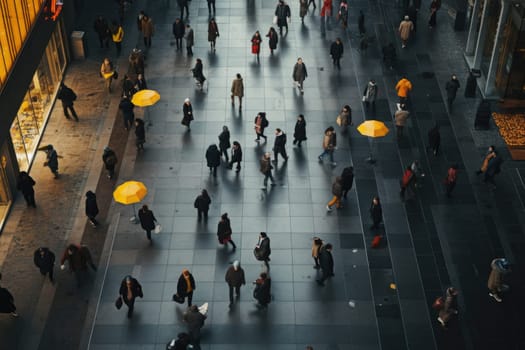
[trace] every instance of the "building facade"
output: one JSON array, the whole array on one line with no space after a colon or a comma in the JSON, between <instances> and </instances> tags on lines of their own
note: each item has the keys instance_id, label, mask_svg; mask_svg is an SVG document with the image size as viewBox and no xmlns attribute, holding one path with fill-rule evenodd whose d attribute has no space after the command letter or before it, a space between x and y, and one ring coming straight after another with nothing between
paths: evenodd
<instances>
[{"instance_id":1,"label":"building facade","mask_svg":"<svg viewBox=\"0 0 525 350\"><path fill-rule=\"evenodd\" d=\"M465 56L470 67L481 71L481 76L478 83L484 97L497 97L507 99L525 99L525 0L516 1L504 0L471 0L470 7L470 23L465 52Z\"/></svg>"}]
</instances>

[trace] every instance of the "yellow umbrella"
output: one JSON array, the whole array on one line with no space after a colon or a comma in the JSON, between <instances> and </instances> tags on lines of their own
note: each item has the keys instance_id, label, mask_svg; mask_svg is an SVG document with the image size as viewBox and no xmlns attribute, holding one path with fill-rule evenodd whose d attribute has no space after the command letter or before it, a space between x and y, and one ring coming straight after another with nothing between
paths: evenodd
<instances>
[{"instance_id":1,"label":"yellow umbrella","mask_svg":"<svg viewBox=\"0 0 525 350\"><path fill-rule=\"evenodd\" d=\"M147 194L147 189L145 185L141 182L135 181L127 181L117 187L113 194L114 200L124 205L133 204L133 216L131 221L136 222L137 220L135 213L135 209L134 204L140 202Z\"/></svg>"},{"instance_id":2,"label":"yellow umbrella","mask_svg":"<svg viewBox=\"0 0 525 350\"><path fill-rule=\"evenodd\" d=\"M367 136L372 138L383 137L388 134L389 130L383 122L376 120L366 120L357 127L357 129L362 135ZM369 157L365 160L372 164L376 161L373 157L371 150ZM373 145L372 143L371 148L372 150Z\"/></svg>"},{"instance_id":3,"label":"yellow umbrella","mask_svg":"<svg viewBox=\"0 0 525 350\"><path fill-rule=\"evenodd\" d=\"M157 103L160 99L160 95L157 91L144 89L146 90L141 90L135 93L132 98L131 102L136 106L140 107L144 107L151 106Z\"/></svg>"}]
</instances>

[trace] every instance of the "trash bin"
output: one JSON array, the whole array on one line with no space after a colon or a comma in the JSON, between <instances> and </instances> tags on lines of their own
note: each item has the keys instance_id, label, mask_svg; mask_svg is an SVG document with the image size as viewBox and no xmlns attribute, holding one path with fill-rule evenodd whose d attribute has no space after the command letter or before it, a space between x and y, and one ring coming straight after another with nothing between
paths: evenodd
<instances>
[{"instance_id":1,"label":"trash bin","mask_svg":"<svg viewBox=\"0 0 525 350\"><path fill-rule=\"evenodd\" d=\"M71 35L71 46L72 50L73 58L77 60L82 60L86 58L87 50L87 46L85 40L85 32L81 31L73 31Z\"/></svg>"}]
</instances>

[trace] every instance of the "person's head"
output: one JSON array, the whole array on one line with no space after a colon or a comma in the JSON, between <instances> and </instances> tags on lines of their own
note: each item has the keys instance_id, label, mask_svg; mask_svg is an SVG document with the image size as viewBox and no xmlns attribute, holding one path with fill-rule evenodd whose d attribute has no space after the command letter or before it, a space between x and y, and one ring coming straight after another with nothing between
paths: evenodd
<instances>
[{"instance_id":1,"label":"person's head","mask_svg":"<svg viewBox=\"0 0 525 350\"><path fill-rule=\"evenodd\" d=\"M404 18L405 21L407 21L411 18L407 15L405 15Z\"/></svg>"},{"instance_id":2,"label":"person's head","mask_svg":"<svg viewBox=\"0 0 525 350\"><path fill-rule=\"evenodd\" d=\"M338 45L339 44L341 43L341 40L338 36L335 41Z\"/></svg>"},{"instance_id":3,"label":"person's head","mask_svg":"<svg viewBox=\"0 0 525 350\"><path fill-rule=\"evenodd\" d=\"M267 238L267 236L266 232L260 232L260 237L263 238Z\"/></svg>"},{"instance_id":4,"label":"person's head","mask_svg":"<svg viewBox=\"0 0 525 350\"><path fill-rule=\"evenodd\" d=\"M352 108L348 105L345 105L343 108L343 109L345 112L349 112L351 109Z\"/></svg>"},{"instance_id":5,"label":"person's head","mask_svg":"<svg viewBox=\"0 0 525 350\"><path fill-rule=\"evenodd\" d=\"M105 59L104 57L104 62L103 60L104 64L110 64L110 59L106 57Z\"/></svg>"},{"instance_id":6,"label":"person's head","mask_svg":"<svg viewBox=\"0 0 525 350\"><path fill-rule=\"evenodd\" d=\"M202 195L206 197L209 197L208 193L206 189L202 189L201 194Z\"/></svg>"},{"instance_id":7,"label":"person's head","mask_svg":"<svg viewBox=\"0 0 525 350\"><path fill-rule=\"evenodd\" d=\"M447 293L453 296L456 296L458 294L458 290L457 289L453 287L449 287L448 289L447 287Z\"/></svg>"},{"instance_id":8,"label":"person's head","mask_svg":"<svg viewBox=\"0 0 525 350\"><path fill-rule=\"evenodd\" d=\"M76 245L72 244L70 244L67 249L67 254L69 255L73 255L78 249Z\"/></svg>"},{"instance_id":9,"label":"person's head","mask_svg":"<svg viewBox=\"0 0 525 350\"><path fill-rule=\"evenodd\" d=\"M341 176L337 176L335 179L335 183L336 182L340 183L342 181L342 177Z\"/></svg>"},{"instance_id":10,"label":"person's head","mask_svg":"<svg viewBox=\"0 0 525 350\"><path fill-rule=\"evenodd\" d=\"M138 74L137 78L138 80L142 80L143 79L143 75L142 74Z\"/></svg>"},{"instance_id":11,"label":"person's head","mask_svg":"<svg viewBox=\"0 0 525 350\"><path fill-rule=\"evenodd\" d=\"M303 114L299 114L297 117L297 120L300 121L304 121L304 115Z\"/></svg>"},{"instance_id":12,"label":"person's head","mask_svg":"<svg viewBox=\"0 0 525 350\"><path fill-rule=\"evenodd\" d=\"M223 220L227 220L228 218L228 213L224 213L221 215L221 219Z\"/></svg>"},{"instance_id":13,"label":"person's head","mask_svg":"<svg viewBox=\"0 0 525 350\"><path fill-rule=\"evenodd\" d=\"M138 126L142 124L143 123L142 119L137 118L134 122L136 126Z\"/></svg>"},{"instance_id":14,"label":"person's head","mask_svg":"<svg viewBox=\"0 0 525 350\"><path fill-rule=\"evenodd\" d=\"M105 146L104 148L104 152L106 153L112 150L110 148L109 146Z\"/></svg>"},{"instance_id":15,"label":"person's head","mask_svg":"<svg viewBox=\"0 0 525 350\"><path fill-rule=\"evenodd\" d=\"M125 282L128 287L131 286L132 282L132 277L129 275L128 274L125 278Z\"/></svg>"},{"instance_id":16,"label":"person's head","mask_svg":"<svg viewBox=\"0 0 525 350\"><path fill-rule=\"evenodd\" d=\"M279 0L279 5L284 5L284 0Z\"/></svg>"},{"instance_id":17,"label":"person's head","mask_svg":"<svg viewBox=\"0 0 525 350\"><path fill-rule=\"evenodd\" d=\"M264 155L265 160L266 159L270 159L271 157L271 153L270 152L266 152Z\"/></svg>"},{"instance_id":18,"label":"person's head","mask_svg":"<svg viewBox=\"0 0 525 350\"><path fill-rule=\"evenodd\" d=\"M325 249L328 251L332 251L333 247L331 243L327 243L325 246Z\"/></svg>"},{"instance_id":19,"label":"person's head","mask_svg":"<svg viewBox=\"0 0 525 350\"><path fill-rule=\"evenodd\" d=\"M148 15L144 14L143 16L143 20L147 21L149 19Z\"/></svg>"},{"instance_id":20,"label":"person's head","mask_svg":"<svg viewBox=\"0 0 525 350\"><path fill-rule=\"evenodd\" d=\"M190 104L191 102L189 98L186 98L184 101L185 104Z\"/></svg>"},{"instance_id":21,"label":"person's head","mask_svg":"<svg viewBox=\"0 0 525 350\"><path fill-rule=\"evenodd\" d=\"M351 173L353 173L354 168L352 167L354 166L351 166L348 168Z\"/></svg>"},{"instance_id":22,"label":"person's head","mask_svg":"<svg viewBox=\"0 0 525 350\"><path fill-rule=\"evenodd\" d=\"M238 270L240 266L240 264L238 260L236 260L233 262L233 266L235 270Z\"/></svg>"},{"instance_id":23,"label":"person's head","mask_svg":"<svg viewBox=\"0 0 525 350\"><path fill-rule=\"evenodd\" d=\"M374 79L370 79L370 83L372 84L376 84L375 80Z\"/></svg>"},{"instance_id":24,"label":"person's head","mask_svg":"<svg viewBox=\"0 0 525 350\"><path fill-rule=\"evenodd\" d=\"M264 280L267 279L268 276L266 272L261 272L260 274L260 278Z\"/></svg>"},{"instance_id":25,"label":"person's head","mask_svg":"<svg viewBox=\"0 0 525 350\"><path fill-rule=\"evenodd\" d=\"M303 62L302 58L300 56L297 60L298 65L299 64L302 64Z\"/></svg>"},{"instance_id":26,"label":"person's head","mask_svg":"<svg viewBox=\"0 0 525 350\"><path fill-rule=\"evenodd\" d=\"M240 148L240 143L237 141L233 141L233 146L236 148Z\"/></svg>"},{"instance_id":27,"label":"person's head","mask_svg":"<svg viewBox=\"0 0 525 350\"><path fill-rule=\"evenodd\" d=\"M189 277L190 273L188 269L183 269L182 272L183 276L188 277Z\"/></svg>"},{"instance_id":28,"label":"person's head","mask_svg":"<svg viewBox=\"0 0 525 350\"><path fill-rule=\"evenodd\" d=\"M53 145L49 144L47 146L47 150L50 151L54 150L53 149Z\"/></svg>"},{"instance_id":29,"label":"person's head","mask_svg":"<svg viewBox=\"0 0 525 350\"><path fill-rule=\"evenodd\" d=\"M373 204L378 205L376 204L380 204L380 200L378 196L374 196L373 199Z\"/></svg>"},{"instance_id":30,"label":"person's head","mask_svg":"<svg viewBox=\"0 0 525 350\"><path fill-rule=\"evenodd\" d=\"M143 212L144 211L147 211L149 209L147 205L144 204L142 207Z\"/></svg>"},{"instance_id":31,"label":"person's head","mask_svg":"<svg viewBox=\"0 0 525 350\"><path fill-rule=\"evenodd\" d=\"M495 150L495 146L494 145L490 145L488 149L489 152L494 152Z\"/></svg>"},{"instance_id":32,"label":"person's head","mask_svg":"<svg viewBox=\"0 0 525 350\"><path fill-rule=\"evenodd\" d=\"M211 23L215 23L215 19L212 17L209 22Z\"/></svg>"},{"instance_id":33,"label":"person's head","mask_svg":"<svg viewBox=\"0 0 525 350\"><path fill-rule=\"evenodd\" d=\"M222 129L224 132L228 132L229 130L227 126L223 126Z\"/></svg>"},{"instance_id":34,"label":"person's head","mask_svg":"<svg viewBox=\"0 0 525 350\"><path fill-rule=\"evenodd\" d=\"M196 61L197 63L202 64L202 60L199 58L197 58Z\"/></svg>"},{"instance_id":35,"label":"person's head","mask_svg":"<svg viewBox=\"0 0 525 350\"><path fill-rule=\"evenodd\" d=\"M402 103L400 105L400 109L402 110L406 110L406 104Z\"/></svg>"},{"instance_id":36,"label":"person's head","mask_svg":"<svg viewBox=\"0 0 525 350\"><path fill-rule=\"evenodd\" d=\"M454 74L452 74L451 79L453 80L457 80L457 76Z\"/></svg>"},{"instance_id":37,"label":"person's head","mask_svg":"<svg viewBox=\"0 0 525 350\"><path fill-rule=\"evenodd\" d=\"M39 248L39 253L41 257L45 257L44 256L46 252L46 248L41 248L43 247Z\"/></svg>"},{"instance_id":38,"label":"person's head","mask_svg":"<svg viewBox=\"0 0 525 350\"><path fill-rule=\"evenodd\" d=\"M306 349L304 350L314 350L312 346L306 346Z\"/></svg>"},{"instance_id":39,"label":"person's head","mask_svg":"<svg viewBox=\"0 0 525 350\"><path fill-rule=\"evenodd\" d=\"M95 193L90 190L86 192L85 196L87 197L91 197L95 196Z\"/></svg>"},{"instance_id":40,"label":"person's head","mask_svg":"<svg viewBox=\"0 0 525 350\"><path fill-rule=\"evenodd\" d=\"M276 128L275 131L276 136L277 135L281 133L283 131L279 128Z\"/></svg>"},{"instance_id":41,"label":"person's head","mask_svg":"<svg viewBox=\"0 0 525 350\"><path fill-rule=\"evenodd\" d=\"M194 305L190 306L189 310L192 312L199 312L197 305Z\"/></svg>"},{"instance_id":42,"label":"person's head","mask_svg":"<svg viewBox=\"0 0 525 350\"><path fill-rule=\"evenodd\" d=\"M240 73L237 73L236 75L237 79L242 79L242 77Z\"/></svg>"},{"instance_id":43,"label":"person's head","mask_svg":"<svg viewBox=\"0 0 525 350\"><path fill-rule=\"evenodd\" d=\"M260 32L258 30L255 32L255 36L260 36Z\"/></svg>"},{"instance_id":44,"label":"person's head","mask_svg":"<svg viewBox=\"0 0 525 350\"><path fill-rule=\"evenodd\" d=\"M176 18L175 21L177 24L180 23L181 19L180 21L180 18Z\"/></svg>"}]
</instances>

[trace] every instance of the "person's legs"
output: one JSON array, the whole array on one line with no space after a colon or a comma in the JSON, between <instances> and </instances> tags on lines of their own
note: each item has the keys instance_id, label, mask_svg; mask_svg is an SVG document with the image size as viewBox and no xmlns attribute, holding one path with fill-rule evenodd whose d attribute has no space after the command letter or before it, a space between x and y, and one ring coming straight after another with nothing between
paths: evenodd
<instances>
[{"instance_id":1,"label":"person's legs","mask_svg":"<svg viewBox=\"0 0 525 350\"><path fill-rule=\"evenodd\" d=\"M314 266L315 269L319 269L320 267L319 261L319 257L313 257L315 265Z\"/></svg>"},{"instance_id":2,"label":"person's legs","mask_svg":"<svg viewBox=\"0 0 525 350\"><path fill-rule=\"evenodd\" d=\"M201 220L202 218L203 211L200 209L198 209L198 220Z\"/></svg>"},{"instance_id":3,"label":"person's legs","mask_svg":"<svg viewBox=\"0 0 525 350\"><path fill-rule=\"evenodd\" d=\"M151 230L147 229L146 230L147 239L151 241Z\"/></svg>"},{"instance_id":4,"label":"person's legs","mask_svg":"<svg viewBox=\"0 0 525 350\"><path fill-rule=\"evenodd\" d=\"M216 177L217 175L217 166L214 166L213 169L213 176Z\"/></svg>"},{"instance_id":5,"label":"person's legs","mask_svg":"<svg viewBox=\"0 0 525 350\"><path fill-rule=\"evenodd\" d=\"M68 107L63 101L62 103L63 111L66 118L69 119L70 119L68 108Z\"/></svg>"},{"instance_id":6,"label":"person's legs","mask_svg":"<svg viewBox=\"0 0 525 350\"><path fill-rule=\"evenodd\" d=\"M330 152L326 149L324 149L322 153L318 156L319 160L322 161L325 155L326 155Z\"/></svg>"},{"instance_id":7,"label":"person's legs","mask_svg":"<svg viewBox=\"0 0 525 350\"><path fill-rule=\"evenodd\" d=\"M230 304L233 304L233 295L234 287L231 285L229 285L229 296Z\"/></svg>"},{"instance_id":8,"label":"person's legs","mask_svg":"<svg viewBox=\"0 0 525 350\"><path fill-rule=\"evenodd\" d=\"M231 244L233 249L235 250L236 249L236 245L233 241L233 239L232 241L231 239L227 242Z\"/></svg>"},{"instance_id":9,"label":"person's legs","mask_svg":"<svg viewBox=\"0 0 525 350\"><path fill-rule=\"evenodd\" d=\"M281 155L284 159L285 161L288 160L288 155L287 157L286 149L283 147L280 151Z\"/></svg>"},{"instance_id":10,"label":"person's legs","mask_svg":"<svg viewBox=\"0 0 525 350\"><path fill-rule=\"evenodd\" d=\"M190 294L189 292L187 296L188 300L188 306L189 308L192 304L193 291L190 292Z\"/></svg>"},{"instance_id":11,"label":"person's legs","mask_svg":"<svg viewBox=\"0 0 525 350\"><path fill-rule=\"evenodd\" d=\"M71 113L77 122L78 121L79 121L78 115L77 114L74 108L74 106L72 103L69 107L69 109Z\"/></svg>"},{"instance_id":12,"label":"person's legs","mask_svg":"<svg viewBox=\"0 0 525 350\"><path fill-rule=\"evenodd\" d=\"M263 183L266 188L268 180L268 179L270 176L270 174L269 173L265 173L264 183L263 181Z\"/></svg>"},{"instance_id":13,"label":"person's legs","mask_svg":"<svg viewBox=\"0 0 525 350\"><path fill-rule=\"evenodd\" d=\"M240 295L240 286L236 286L235 289L236 296L239 297Z\"/></svg>"},{"instance_id":14,"label":"person's legs","mask_svg":"<svg viewBox=\"0 0 525 350\"><path fill-rule=\"evenodd\" d=\"M129 318L131 318L133 313L134 308L134 304L135 298L130 299L132 300L127 300L127 302L124 298L124 301L128 307L128 311L127 316Z\"/></svg>"},{"instance_id":15,"label":"person's legs","mask_svg":"<svg viewBox=\"0 0 525 350\"><path fill-rule=\"evenodd\" d=\"M48 272L50 281L53 282L54 282L54 267L52 266L50 270Z\"/></svg>"},{"instance_id":16,"label":"person's legs","mask_svg":"<svg viewBox=\"0 0 525 350\"><path fill-rule=\"evenodd\" d=\"M334 160L334 153L333 149L331 150L328 151L328 152L330 160L331 163L335 163Z\"/></svg>"}]
</instances>

